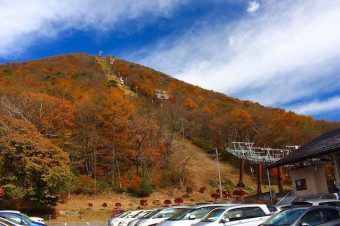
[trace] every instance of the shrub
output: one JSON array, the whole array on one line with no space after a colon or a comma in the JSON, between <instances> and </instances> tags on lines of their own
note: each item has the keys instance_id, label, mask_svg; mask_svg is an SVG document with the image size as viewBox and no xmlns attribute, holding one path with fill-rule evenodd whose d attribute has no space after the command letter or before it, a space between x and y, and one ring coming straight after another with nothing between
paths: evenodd
<instances>
[{"instance_id":1,"label":"shrub","mask_svg":"<svg viewBox=\"0 0 340 226\"><path fill-rule=\"evenodd\" d=\"M170 205L172 202L169 200L165 200L164 203L166 205Z\"/></svg>"},{"instance_id":2,"label":"shrub","mask_svg":"<svg viewBox=\"0 0 340 226\"><path fill-rule=\"evenodd\" d=\"M182 202L183 204L183 199L181 198L177 198L173 201L177 204L180 205Z\"/></svg>"},{"instance_id":3,"label":"shrub","mask_svg":"<svg viewBox=\"0 0 340 226\"><path fill-rule=\"evenodd\" d=\"M152 192L152 187L148 181L144 178L143 177L140 183L140 186L136 192L137 197L148 197Z\"/></svg>"},{"instance_id":4,"label":"shrub","mask_svg":"<svg viewBox=\"0 0 340 226\"><path fill-rule=\"evenodd\" d=\"M202 186L199 190L200 193L204 193L204 192L206 189L207 188L203 186L203 188Z\"/></svg>"},{"instance_id":5,"label":"shrub","mask_svg":"<svg viewBox=\"0 0 340 226\"><path fill-rule=\"evenodd\" d=\"M157 205L157 206L161 205L161 204L160 200L155 200L151 203L153 203L153 205Z\"/></svg>"},{"instance_id":6,"label":"shrub","mask_svg":"<svg viewBox=\"0 0 340 226\"><path fill-rule=\"evenodd\" d=\"M140 200L140 205L143 206L148 206L148 204L147 200Z\"/></svg>"},{"instance_id":7,"label":"shrub","mask_svg":"<svg viewBox=\"0 0 340 226\"><path fill-rule=\"evenodd\" d=\"M214 199L215 203L217 199L220 198L220 195L216 193L212 193L214 194L211 194L211 197Z\"/></svg>"}]
</instances>

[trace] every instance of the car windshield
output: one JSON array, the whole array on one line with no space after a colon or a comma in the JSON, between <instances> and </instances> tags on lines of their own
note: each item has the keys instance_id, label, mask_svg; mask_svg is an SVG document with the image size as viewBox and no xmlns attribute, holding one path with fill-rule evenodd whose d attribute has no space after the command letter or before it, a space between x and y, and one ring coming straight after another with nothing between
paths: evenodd
<instances>
[{"instance_id":1,"label":"car windshield","mask_svg":"<svg viewBox=\"0 0 340 226\"><path fill-rule=\"evenodd\" d=\"M215 209L213 210L206 216L200 221L203 222L213 222L219 219L222 214L223 216L223 214L225 211L225 209Z\"/></svg>"},{"instance_id":2,"label":"car windshield","mask_svg":"<svg viewBox=\"0 0 340 226\"><path fill-rule=\"evenodd\" d=\"M207 215L210 211L219 207L221 206L210 206L208 207L203 207L196 209L192 212L189 214L185 216L184 216L182 220L190 220L190 216L194 216L194 218L192 218L192 220L197 219L201 219Z\"/></svg>"},{"instance_id":3,"label":"car windshield","mask_svg":"<svg viewBox=\"0 0 340 226\"><path fill-rule=\"evenodd\" d=\"M145 212L146 211L143 211L139 212L136 214L130 217L133 218L138 218L138 216L140 216L144 214Z\"/></svg>"},{"instance_id":4,"label":"car windshield","mask_svg":"<svg viewBox=\"0 0 340 226\"><path fill-rule=\"evenodd\" d=\"M273 216L266 221L265 221L263 225L273 226L280 225L290 225L294 223L307 209L292 209L290 210L286 210Z\"/></svg>"},{"instance_id":5,"label":"car windshield","mask_svg":"<svg viewBox=\"0 0 340 226\"><path fill-rule=\"evenodd\" d=\"M179 220L186 216L187 215L195 210L196 209L189 208L185 208L187 209L181 209L183 210L179 211L169 218L168 220Z\"/></svg>"},{"instance_id":6,"label":"car windshield","mask_svg":"<svg viewBox=\"0 0 340 226\"><path fill-rule=\"evenodd\" d=\"M161 209L159 209L154 211L153 211L146 215L140 218L141 219L148 219L152 217L157 214L157 213L161 211Z\"/></svg>"},{"instance_id":7,"label":"car windshield","mask_svg":"<svg viewBox=\"0 0 340 226\"><path fill-rule=\"evenodd\" d=\"M126 212L120 215L119 214L119 218L123 218L129 214L130 213Z\"/></svg>"},{"instance_id":8,"label":"car windshield","mask_svg":"<svg viewBox=\"0 0 340 226\"><path fill-rule=\"evenodd\" d=\"M172 216L176 213L184 209L182 208L166 208L168 209L164 209L158 213L154 216L152 217L155 218L168 218Z\"/></svg>"}]
</instances>

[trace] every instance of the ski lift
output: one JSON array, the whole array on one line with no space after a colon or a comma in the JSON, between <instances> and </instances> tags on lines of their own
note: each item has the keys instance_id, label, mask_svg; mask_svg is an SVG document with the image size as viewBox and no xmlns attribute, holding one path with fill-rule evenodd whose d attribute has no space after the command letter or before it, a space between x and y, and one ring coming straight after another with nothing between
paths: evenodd
<instances>
[{"instance_id":1,"label":"ski lift","mask_svg":"<svg viewBox=\"0 0 340 226\"><path fill-rule=\"evenodd\" d=\"M167 92L167 91L160 90L156 90L155 94L158 99L164 100L168 100L170 98Z\"/></svg>"}]
</instances>

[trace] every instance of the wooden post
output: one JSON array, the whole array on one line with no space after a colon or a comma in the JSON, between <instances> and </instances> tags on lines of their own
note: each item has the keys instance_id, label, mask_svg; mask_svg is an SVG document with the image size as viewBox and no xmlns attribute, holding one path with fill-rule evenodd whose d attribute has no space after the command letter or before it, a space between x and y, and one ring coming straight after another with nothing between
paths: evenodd
<instances>
[{"instance_id":1,"label":"wooden post","mask_svg":"<svg viewBox=\"0 0 340 226\"><path fill-rule=\"evenodd\" d=\"M245 160L241 159L240 168L239 181L237 185L237 187L245 187L244 183L243 182L244 166L244 161Z\"/></svg>"},{"instance_id":2,"label":"wooden post","mask_svg":"<svg viewBox=\"0 0 340 226\"><path fill-rule=\"evenodd\" d=\"M258 164L258 170L257 177L258 181L256 182L258 183L257 194L261 194L262 192L261 186L262 176L262 165L260 164Z\"/></svg>"},{"instance_id":3,"label":"wooden post","mask_svg":"<svg viewBox=\"0 0 340 226\"><path fill-rule=\"evenodd\" d=\"M281 174L281 168L279 167L277 167L278 175L278 185L280 194L282 191L283 193L283 188Z\"/></svg>"}]
</instances>

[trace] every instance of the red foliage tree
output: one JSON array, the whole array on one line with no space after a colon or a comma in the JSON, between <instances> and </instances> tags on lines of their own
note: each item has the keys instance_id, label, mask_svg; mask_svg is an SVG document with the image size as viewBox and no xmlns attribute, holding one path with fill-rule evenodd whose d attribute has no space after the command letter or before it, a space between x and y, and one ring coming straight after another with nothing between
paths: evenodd
<instances>
[{"instance_id":1,"label":"red foliage tree","mask_svg":"<svg viewBox=\"0 0 340 226\"><path fill-rule=\"evenodd\" d=\"M153 205L157 205L157 206L161 205L161 204L160 200L155 200L151 203L153 203Z\"/></svg>"},{"instance_id":2,"label":"red foliage tree","mask_svg":"<svg viewBox=\"0 0 340 226\"><path fill-rule=\"evenodd\" d=\"M121 203L117 203L115 204L116 208L118 208L122 206L122 204Z\"/></svg>"},{"instance_id":3,"label":"red foliage tree","mask_svg":"<svg viewBox=\"0 0 340 226\"><path fill-rule=\"evenodd\" d=\"M166 205L170 205L172 202L169 200L165 200L164 203Z\"/></svg>"},{"instance_id":4,"label":"red foliage tree","mask_svg":"<svg viewBox=\"0 0 340 226\"><path fill-rule=\"evenodd\" d=\"M140 205L143 206L148 206L148 204L147 200L140 200Z\"/></svg>"},{"instance_id":5,"label":"red foliage tree","mask_svg":"<svg viewBox=\"0 0 340 226\"><path fill-rule=\"evenodd\" d=\"M201 187L199 191L200 193L204 193L204 192L206 189L206 187L202 186L204 187Z\"/></svg>"},{"instance_id":6,"label":"red foliage tree","mask_svg":"<svg viewBox=\"0 0 340 226\"><path fill-rule=\"evenodd\" d=\"M88 203L89 208L92 208L93 207L93 203Z\"/></svg>"},{"instance_id":7,"label":"red foliage tree","mask_svg":"<svg viewBox=\"0 0 340 226\"><path fill-rule=\"evenodd\" d=\"M233 195L235 195L241 197L245 196L246 194L246 192L242 190L234 190Z\"/></svg>"},{"instance_id":8,"label":"red foliage tree","mask_svg":"<svg viewBox=\"0 0 340 226\"><path fill-rule=\"evenodd\" d=\"M104 208L108 207L107 203L105 201L102 205L103 209Z\"/></svg>"},{"instance_id":9,"label":"red foliage tree","mask_svg":"<svg viewBox=\"0 0 340 226\"><path fill-rule=\"evenodd\" d=\"M177 198L173 201L177 204L180 205L182 202L183 204L183 199L181 198Z\"/></svg>"},{"instance_id":10,"label":"red foliage tree","mask_svg":"<svg viewBox=\"0 0 340 226\"><path fill-rule=\"evenodd\" d=\"M211 194L211 197L216 201L219 197L220 199L220 195L216 193L212 193L214 194Z\"/></svg>"}]
</instances>

